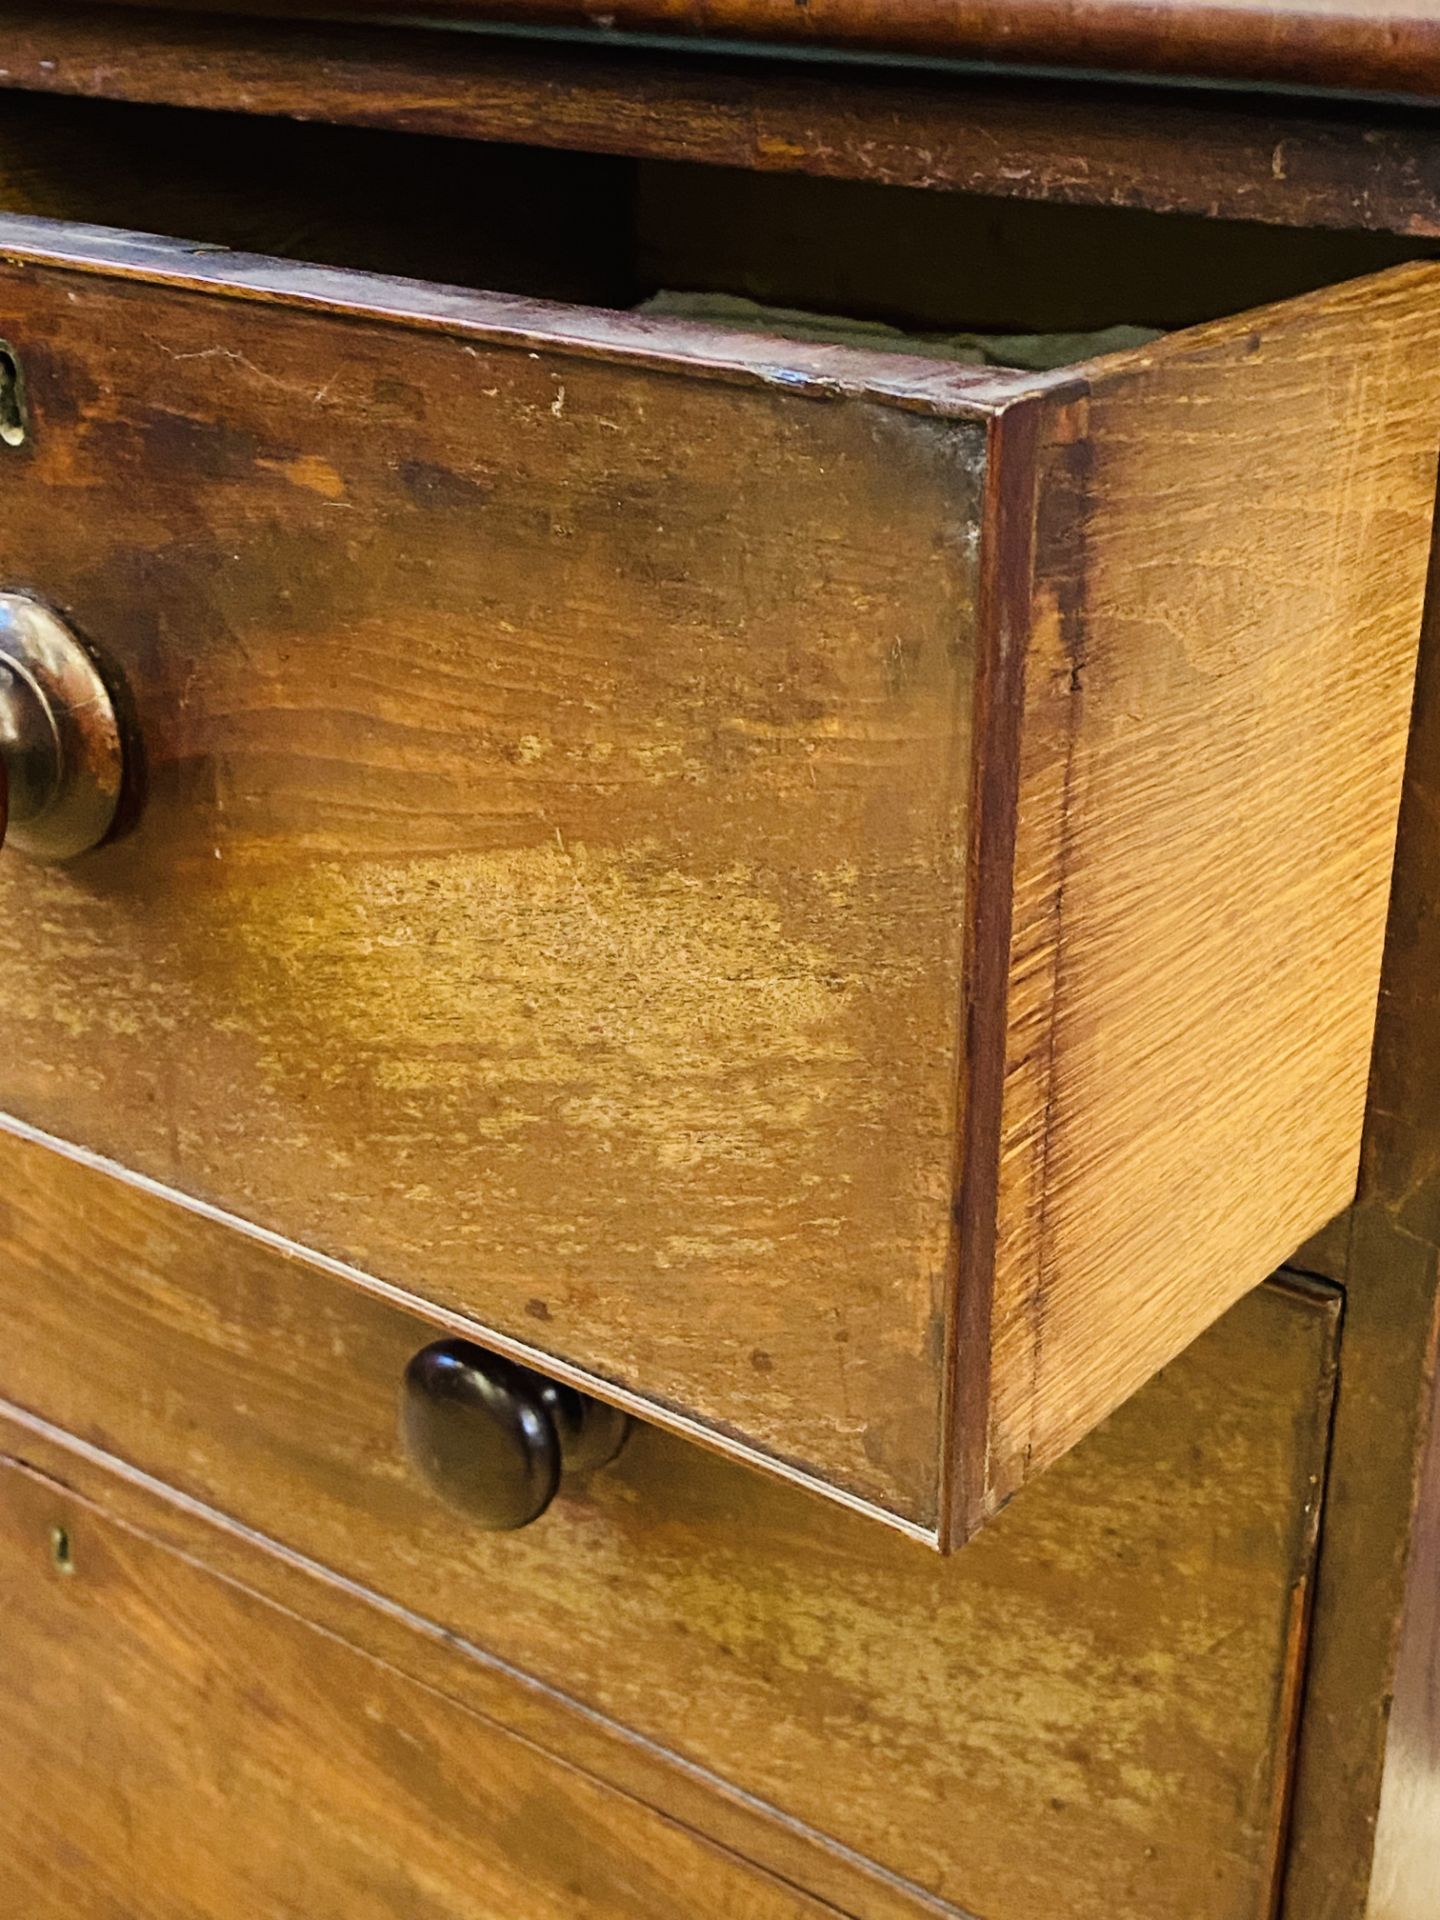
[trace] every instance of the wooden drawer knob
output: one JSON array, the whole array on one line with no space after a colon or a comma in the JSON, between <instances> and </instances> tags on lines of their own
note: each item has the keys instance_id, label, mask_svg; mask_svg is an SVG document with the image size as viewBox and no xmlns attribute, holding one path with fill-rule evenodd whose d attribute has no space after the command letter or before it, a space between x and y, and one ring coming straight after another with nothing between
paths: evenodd
<instances>
[{"instance_id":1,"label":"wooden drawer knob","mask_svg":"<svg viewBox=\"0 0 1440 1920\"><path fill-rule=\"evenodd\" d=\"M587 1472L613 1460L623 1446L631 1423L624 1413L468 1342L452 1338L429 1345L415 1355L406 1369L401 1408L402 1435L408 1454L432 1489L486 1530L515 1530L537 1519L554 1499L563 1475Z\"/></svg>"},{"instance_id":2,"label":"wooden drawer knob","mask_svg":"<svg viewBox=\"0 0 1440 1920\"><path fill-rule=\"evenodd\" d=\"M58 616L37 600L17 593L0 593L0 840L38 859L66 859L98 843L112 827L121 791L122 753L119 727L110 692L88 651Z\"/></svg>"}]
</instances>

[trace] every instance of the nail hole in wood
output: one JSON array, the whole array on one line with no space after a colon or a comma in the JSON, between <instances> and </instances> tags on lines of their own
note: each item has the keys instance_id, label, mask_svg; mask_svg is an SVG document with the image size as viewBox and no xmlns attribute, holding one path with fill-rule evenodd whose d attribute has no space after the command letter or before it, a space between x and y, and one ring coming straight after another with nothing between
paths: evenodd
<instances>
[{"instance_id":1,"label":"nail hole in wood","mask_svg":"<svg viewBox=\"0 0 1440 1920\"><path fill-rule=\"evenodd\" d=\"M63 1575L72 1575L75 1570L70 1537L66 1528L58 1525L51 1528L50 1533L51 1559L55 1569Z\"/></svg>"}]
</instances>

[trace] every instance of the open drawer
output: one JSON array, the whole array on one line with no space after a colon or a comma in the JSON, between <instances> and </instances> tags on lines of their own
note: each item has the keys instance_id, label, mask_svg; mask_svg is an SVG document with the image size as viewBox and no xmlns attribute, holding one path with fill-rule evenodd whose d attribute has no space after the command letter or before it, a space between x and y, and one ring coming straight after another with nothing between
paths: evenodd
<instances>
[{"instance_id":1,"label":"open drawer","mask_svg":"<svg viewBox=\"0 0 1440 1920\"><path fill-rule=\"evenodd\" d=\"M4 859L0 1103L14 1117L591 1392L946 1545L964 1537L1349 1200L1353 1189L1440 434L1440 267L1404 266L1060 373L1014 373L390 279L7 215L0 225L0 329L10 353L0 588L45 602L96 652L129 730L118 832L63 864Z\"/></svg>"}]
</instances>

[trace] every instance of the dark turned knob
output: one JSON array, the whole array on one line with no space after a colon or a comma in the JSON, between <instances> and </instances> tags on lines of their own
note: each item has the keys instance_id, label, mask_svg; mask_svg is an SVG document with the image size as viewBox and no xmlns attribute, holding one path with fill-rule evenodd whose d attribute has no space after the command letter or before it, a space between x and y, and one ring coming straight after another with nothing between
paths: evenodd
<instances>
[{"instance_id":1,"label":"dark turned knob","mask_svg":"<svg viewBox=\"0 0 1440 1920\"><path fill-rule=\"evenodd\" d=\"M62 860L85 851L104 838L113 824L120 795L123 757L119 726L109 690L88 650L53 611L28 595L0 591L0 841L35 859Z\"/></svg>"},{"instance_id":2,"label":"dark turned knob","mask_svg":"<svg viewBox=\"0 0 1440 1920\"><path fill-rule=\"evenodd\" d=\"M623 1446L630 1424L624 1413L468 1342L452 1338L425 1347L407 1365L401 1405L401 1433L410 1458L431 1488L485 1530L515 1530L539 1518L554 1498L564 1474L584 1473L612 1461Z\"/></svg>"}]
</instances>

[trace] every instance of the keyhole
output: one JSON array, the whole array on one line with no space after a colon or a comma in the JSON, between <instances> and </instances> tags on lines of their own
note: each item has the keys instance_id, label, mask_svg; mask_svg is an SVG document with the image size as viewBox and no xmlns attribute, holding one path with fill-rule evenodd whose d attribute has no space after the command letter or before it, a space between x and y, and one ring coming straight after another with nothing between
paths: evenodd
<instances>
[{"instance_id":1,"label":"keyhole","mask_svg":"<svg viewBox=\"0 0 1440 1920\"><path fill-rule=\"evenodd\" d=\"M17 356L9 345L0 340L0 442L13 448L22 444L26 436L24 376Z\"/></svg>"}]
</instances>

